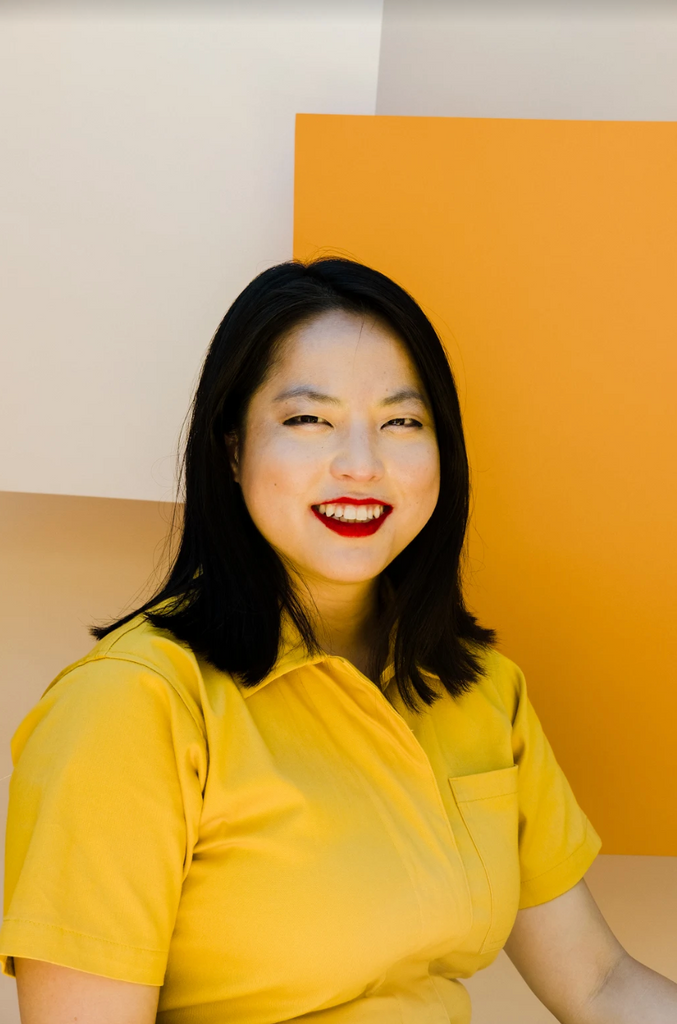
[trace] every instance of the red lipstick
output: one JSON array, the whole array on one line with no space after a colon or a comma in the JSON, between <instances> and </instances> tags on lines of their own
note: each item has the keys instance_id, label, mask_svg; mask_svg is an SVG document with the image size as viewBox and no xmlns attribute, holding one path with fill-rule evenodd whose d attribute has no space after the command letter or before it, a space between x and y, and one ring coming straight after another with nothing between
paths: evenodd
<instances>
[{"instance_id":1,"label":"red lipstick","mask_svg":"<svg viewBox=\"0 0 677 1024\"><path fill-rule=\"evenodd\" d=\"M354 537L368 536L376 532L393 509L393 506L372 498L359 499L344 497L329 500L320 504L345 505L381 505L384 509L380 517L360 522L340 522L319 512L319 505L311 506L313 513L326 527L343 536Z\"/></svg>"}]
</instances>

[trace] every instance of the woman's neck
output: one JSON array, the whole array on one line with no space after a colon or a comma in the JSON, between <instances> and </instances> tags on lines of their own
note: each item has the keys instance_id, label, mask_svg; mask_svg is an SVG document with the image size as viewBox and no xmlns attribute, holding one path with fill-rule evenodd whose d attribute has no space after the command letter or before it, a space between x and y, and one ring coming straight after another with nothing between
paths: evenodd
<instances>
[{"instance_id":1,"label":"woman's neck","mask_svg":"<svg viewBox=\"0 0 677 1024\"><path fill-rule=\"evenodd\" d=\"M317 639L323 650L330 654L347 658L361 671L367 674L370 651L373 639L378 607L378 578L365 583L353 584L326 585L305 582L312 599L310 606Z\"/></svg>"}]
</instances>

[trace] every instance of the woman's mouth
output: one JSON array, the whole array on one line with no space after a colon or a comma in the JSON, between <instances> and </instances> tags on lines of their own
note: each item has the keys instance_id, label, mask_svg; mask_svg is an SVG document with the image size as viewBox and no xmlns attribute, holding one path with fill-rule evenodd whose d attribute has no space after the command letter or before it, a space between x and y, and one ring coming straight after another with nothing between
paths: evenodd
<instances>
[{"instance_id":1,"label":"woman's mouth","mask_svg":"<svg viewBox=\"0 0 677 1024\"><path fill-rule=\"evenodd\" d=\"M371 535L379 529L394 507L368 499L359 501L338 500L336 502L311 506L313 512L320 521L330 529L344 536L357 537Z\"/></svg>"}]
</instances>

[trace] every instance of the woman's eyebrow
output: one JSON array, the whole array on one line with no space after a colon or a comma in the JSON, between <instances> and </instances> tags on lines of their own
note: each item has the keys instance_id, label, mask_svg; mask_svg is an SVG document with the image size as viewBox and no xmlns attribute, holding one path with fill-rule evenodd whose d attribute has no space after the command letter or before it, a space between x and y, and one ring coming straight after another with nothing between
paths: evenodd
<instances>
[{"instance_id":1,"label":"woman's eyebrow","mask_svg":"<svg viewBox=\"0 0 677 1024\"><path fill-rule=\"evenodd\" d=\"M303 385L299 385L294 387L287 389L276 396L272 401L279 402L290 398L301 397L307 397L313 401L326 403L334 405L342 404L339 398L327 395L317 391L311 387Z\"/></svg>"},{"instance_id":2,"label":"woman's eyebrow","mask_svg":"<svg viewBox=\"0 0 677 1024\"><path fill-rule=\"evenodd\" d=\"M320 392L311 387L303 385L299 385L288 389L275 396L273 402L279 402L291 398L305 397L316 402L337 405L341 405L341 399ZM400 390L388 396L379 403L380 406L388 406L414 399L427 408L427 403L421 392L414 388L409 387Z\"/></svg>"},{"instance_id":3,"label":"woman's eyebrow","mask_svg":"<svg viewBox=\"0 0 677 1024\"><path fill-rule=\"evenodd\" d=\"M414 388L409 387L401 389L378 403L382 406L392 405L411 400L417 401L426 408L428 403L422 393L418 390Z\"/></svg>"}]
</instances>

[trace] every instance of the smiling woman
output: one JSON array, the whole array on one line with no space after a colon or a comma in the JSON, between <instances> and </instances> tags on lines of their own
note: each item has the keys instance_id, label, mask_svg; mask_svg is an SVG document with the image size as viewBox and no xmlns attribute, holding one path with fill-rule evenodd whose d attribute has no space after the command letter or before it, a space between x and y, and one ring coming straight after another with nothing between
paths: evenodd
<instances>
[{"instance_id":1,"label":"smiling woman","mask_svg":"<svg viewBox=\"0 0 677 1024\"><path fill-rule=\"evenodd\" d=\"M279 341L271 369L250 400L243 424L228 438L232 471L254 525L303 587L315 614L314 629L325 651L344 654L359 665L367 655L379 626L375 615L379 577L428 523L437 505L440 486L440 465L433 412L415 364L394 329L372 314L334 308L296 326ZM371 667L376 679L381 667L377 663Z\"/></svg>"},{"instance_id":2,"label":"smiling woman","mask_svg":"<svg viewBox=\"0 0 677 1024\"><path fill-rule=\"evenodd\" d=\"M412 711L437 699L422 672L439 678L452 696L470 688L482 672L478 655L497 638L465 608L462 587L462 559L469 507L469 470L457 391L444 348L422 309L404 290L380 272L346 259L283 263L260 274L237 298L214 335L197 389L185 455L185 497L182 540L173 568L161 590L137 611L92 632L99 640L142 613L155 627L167 629L224 672L236 673L243 686L256 685L275 667L282 624L288 617L311 655L326 652L346 655L378 682L392 657L403 698ZM330 516L334 530L320 529L319 505L347 505L364 499L389 511L381 527L350 525Z\"/></svg>"},{"instance_id":3,"label":"smiling woman","mask_svg":"<svg viewBox=\"0 0 677 1024\"><path fill-rule=\"evenodd\" d=\"M664 1024L675 1019L677 987L632 960L612 936L582 880L600 847L599 838L575 799L531 706L522 670L493 646L496 637L464 607L462 560L469 505L469 473L458 398L442 344L415 300L383 274L348 260L274 266L252 281L227 312L209 348L195 398L185 458L185 505L180 549L165 582L151 600L124 618L92 630L98 642L86 656L57 675L13 737L3 924L0 935L2 971L16 975L23 1024L79 1019L132 1024L276 1024L311 1019L319 1024L469 1024L470 1002L460 979L489 964L503 947L559 1021L581 1024Z\"/></svg>"}]
</instances>

